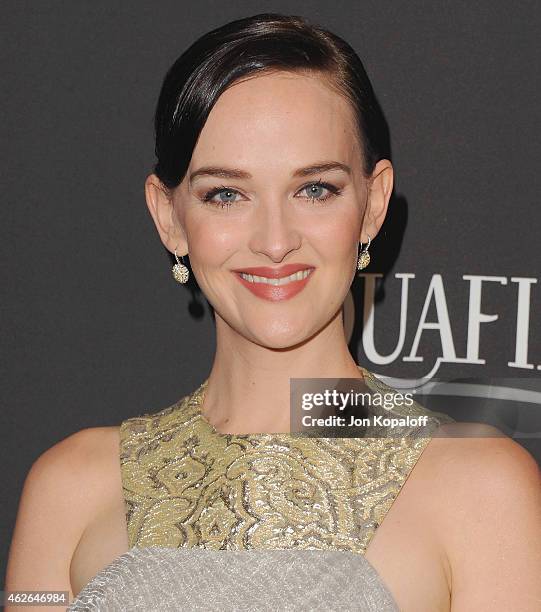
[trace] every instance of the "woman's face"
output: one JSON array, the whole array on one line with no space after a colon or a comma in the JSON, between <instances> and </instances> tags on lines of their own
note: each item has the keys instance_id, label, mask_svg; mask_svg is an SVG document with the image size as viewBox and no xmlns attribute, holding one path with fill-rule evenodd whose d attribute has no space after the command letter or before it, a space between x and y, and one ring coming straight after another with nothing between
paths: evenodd
<instances>
[{"instance_id":1,"label":"woman's face","mask_svg":"<svg viewBox=\"0 0 541 612\"><path fill-rule=\"evenodd\" d=\"M253 77L236 83L223 93L213 108L201 133L184 180L172 193L171 228L158 227L166 246L180 255L187 253L198 284L219 317L247 339L270 348L283 348L300 343L323 328L340 309L354 277L359 243L367 240L366 231L373 238L385 214L381 203L373 216L379 216L375 228L373 220L362 226L371 183L362 173L363 163L352 111L347 101L316 76L280 72ZM293 270L281 268L293 264L300 270L310 270L309 275L301 280L282 279L275 286L268 281L274 271L278 277L289 277ZM238 272L255 267L268 268L244 278Z\"/></svg>"}]
</instances>

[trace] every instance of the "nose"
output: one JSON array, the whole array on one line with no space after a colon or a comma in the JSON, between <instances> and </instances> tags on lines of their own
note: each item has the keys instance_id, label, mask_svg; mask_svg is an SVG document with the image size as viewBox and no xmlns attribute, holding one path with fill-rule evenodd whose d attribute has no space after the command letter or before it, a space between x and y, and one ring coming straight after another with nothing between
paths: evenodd
<instances>
[{"instance_id":1,"label":"nose","mask_svg":"<svg viewBox=\"0 0 541 612\"><path fill-rule=\"evenodd\" d=\"M302 242L302 237L294 218L294 212L288 203L280 202L277 197L260 202L253 216L253 230L249 245L253 253L265 255L274 262L279 263L291 252L299 249Z\"/></svg>"}]
</instances>

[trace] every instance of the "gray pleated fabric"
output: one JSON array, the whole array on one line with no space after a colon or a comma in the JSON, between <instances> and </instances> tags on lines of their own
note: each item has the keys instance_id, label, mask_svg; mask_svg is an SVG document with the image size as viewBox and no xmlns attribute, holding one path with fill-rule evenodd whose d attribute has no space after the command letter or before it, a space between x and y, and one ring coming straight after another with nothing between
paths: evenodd
<instances>
[{"instance_id":1,"label":"gray pleated fabric","mask_svg":"<svg viewBox=\"0 0 541 612\"><path fill-rule=\"evenodd\" d=\"M68 612L129 612L134 611L155 612L187 610L254 611L268 612L287 611L317 611L398 612L399 608L375 569L364 556L349 552L322 550L244 550L240 551L157 547L131 548L116 559L88 582L68 608Z\"/></svg>"}]
</instances>

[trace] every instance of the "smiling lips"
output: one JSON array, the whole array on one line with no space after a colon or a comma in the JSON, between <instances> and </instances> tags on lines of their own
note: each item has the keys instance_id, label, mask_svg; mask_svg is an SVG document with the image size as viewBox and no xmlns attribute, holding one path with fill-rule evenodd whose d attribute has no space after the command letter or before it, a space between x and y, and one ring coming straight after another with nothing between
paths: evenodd
<instances>
[{"instance_id":1,"label":"smiling lips","mask_svg":"<svg viewBox=\"0 0 541 612\"><path fill-rule=\"evenodd\" d=\"M279 301L289 299L301 291L305 287L315 267L307 264L288 264L278 268L260 267L255 267L239 269L233 271L242 284L246 287L256 296L271 301Z\"/></svg>"}]
</instances>

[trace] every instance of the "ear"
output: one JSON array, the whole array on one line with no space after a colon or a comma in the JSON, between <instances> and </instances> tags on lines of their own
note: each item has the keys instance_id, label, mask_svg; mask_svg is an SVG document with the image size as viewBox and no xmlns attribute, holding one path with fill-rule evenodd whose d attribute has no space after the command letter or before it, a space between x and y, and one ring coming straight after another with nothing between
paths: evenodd
<instances>
[{"instance_id":1,"label":"ear","mask_svg":"<svg viewBox=\"0 0 541 612\"><path fill-rule=\"evenodd\" d=\"M145 195L147 206L156 226L162 242L171 253L176 249L179 256L188 254L188 245L185 233L178 219L175 221L174 199L171 190L168 189L155 174L150 174L145 181Z\"/></svg>"},{"instance_id":2,"label":"ear","mask_svg":"<svg viewBox=\"0 0 541 612\"><path fill-rule=\"evenodd\" d=\"M369 181L369 186L368 201L360 238L360 242L368 242L368 234L372 240L377 235L385 218L393 187L394 177L394 172L393 167L390 161L386 159L378 160L376 165Z\"/></svg>"}]
</instances>

